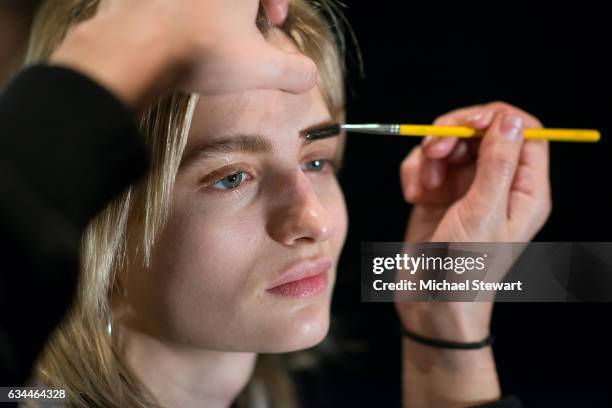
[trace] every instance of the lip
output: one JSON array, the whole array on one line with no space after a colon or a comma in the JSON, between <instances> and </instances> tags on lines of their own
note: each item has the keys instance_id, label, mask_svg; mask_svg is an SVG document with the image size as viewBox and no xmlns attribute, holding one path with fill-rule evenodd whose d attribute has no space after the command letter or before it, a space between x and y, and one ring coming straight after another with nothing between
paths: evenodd
<instances>
[{"instance_id":1,"label":"lip","mask_svg":"<svg viewBox=\"0 0 612 408\"><path fill-rule=\"evenodd\" d=\"M266 290L274 294L295 297L307 297L316 295L324 291L327 286L327 271L331 268L332 264L331 260L322 257L312 260L301 261L290 267L277 278Z\"/></svg>"}]
</instances>

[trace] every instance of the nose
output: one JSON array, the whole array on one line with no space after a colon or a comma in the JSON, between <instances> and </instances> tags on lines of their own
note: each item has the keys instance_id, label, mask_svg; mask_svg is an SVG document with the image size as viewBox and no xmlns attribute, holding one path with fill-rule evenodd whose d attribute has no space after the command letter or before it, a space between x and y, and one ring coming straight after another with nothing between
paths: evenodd
<instances>
[{"instance_id":1,"label":"nose","mask_svg":"<svg viewBox=\"0 0 612 408\"><path fill-rule=\"evenodd\" d=\"M317 243L326 241L332 236L334 229L333 219L321 202L306 174L301 171L297 171L278 183L280 187L277 191L267 224L268 233L276 241L286 246L294 246L307 243Z\"/></svg>"}]
</instances>

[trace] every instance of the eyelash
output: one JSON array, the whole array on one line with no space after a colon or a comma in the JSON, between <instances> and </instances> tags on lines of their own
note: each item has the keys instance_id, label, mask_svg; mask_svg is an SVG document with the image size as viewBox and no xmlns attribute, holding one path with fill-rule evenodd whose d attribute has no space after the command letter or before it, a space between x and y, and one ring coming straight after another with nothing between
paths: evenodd
<instances>
[{"instance_id":1,"label":"eyelash","mask_svg":"<svg viewBox=\"0 0 612 408\"><path fill-rule=\"evenodd\" d=\"M251 171L245 170L239 166L232 166L232 167L219 170L206 177L203 181L203 183L207 189L215 190L225 192L234 191L242 187L245 183L254 178L254 176ZM335 173L336 165L332 159L319 159L307 160L301 167L315 163L319 163L321 167L315 170L304 170L312 173L323 174L331 170ZM235 187L225 188L218 188L212 186L221 183L228 178L239 174L243 175L239 183ZM213 179L213 182L207 182L207 180ZM219 175L223 175L220 178Z\"/></svg>"}]
</instances>

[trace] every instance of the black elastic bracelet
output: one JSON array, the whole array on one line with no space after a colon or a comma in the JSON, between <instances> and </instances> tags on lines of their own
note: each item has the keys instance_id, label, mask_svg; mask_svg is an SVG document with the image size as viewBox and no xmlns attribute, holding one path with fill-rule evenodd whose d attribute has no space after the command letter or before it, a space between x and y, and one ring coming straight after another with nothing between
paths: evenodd
<instances>
[{"instance_id":1,"label":"black elastic bracelet","mask_svg":"<svg viewBox=\"0 0 612 408\"><path fill-rule=\"evenodd\" d=\"M492 344L494 340L494 336L491 334L481 341L475 342L457 342L424 337L413 332L402 326L400 330L402 335L420 343L434 347L443 348L466 350L483 348Z\"/></svg>"}]
</instances>

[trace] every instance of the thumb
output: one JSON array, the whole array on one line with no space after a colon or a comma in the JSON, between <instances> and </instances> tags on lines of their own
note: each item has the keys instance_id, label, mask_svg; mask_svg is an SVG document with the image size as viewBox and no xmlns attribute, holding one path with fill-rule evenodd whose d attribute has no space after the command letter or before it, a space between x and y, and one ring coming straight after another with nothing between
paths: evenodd
<instances>
[{"instance_id":1,"label":"thumb","mask_svg":"<svg viewBox=\"0 0 612 408\"><path fill-rule=\"evenodd\" d=\"M278 89L298 94L306 92L313 88L316 84L318 79L317 67L313 60L300 52L286 51L274 46L269 43L262 37L253 50L249 53L251 60L250 64L253 69L250 74L252 83L247 87L251 88L266 89Z\"/></svg>"},{"instance_id":2,"label":"thumb","mask_svg":"<svg viewBox=\"0 0 612 408\"><path fill-rule=\"evenodd\" d=\"M484 136L479 150L474 181L467 194L472 203L477 203L480 208L486 208L507 209L510 189L517 169L523 140L523 122L520 116L509 112L499 112Z\"/></svg>"}]
</instances>

